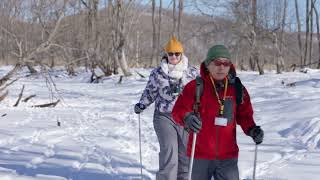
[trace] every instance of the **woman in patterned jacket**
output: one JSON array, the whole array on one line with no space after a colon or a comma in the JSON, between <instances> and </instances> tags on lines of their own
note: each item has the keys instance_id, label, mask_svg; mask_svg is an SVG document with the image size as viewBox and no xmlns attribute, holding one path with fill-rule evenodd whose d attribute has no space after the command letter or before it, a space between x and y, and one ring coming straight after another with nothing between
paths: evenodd
<instances>
[{"instance_id":1,"label":"woman in patterned jacket","mask_svg":"<svg viewBox=\"0 0 320 180\"><path fill-rule=\"evenodd\" d=\"M156 180L184 180L188 178L188 166L189 162L186 153L186 149L188 133L172 119L171 112L175 102L179 94L187 83L195 78L198 74L196 69L189 65L187 57L183 53L183 45L174 37L172 37L165 47L166 57L162 59L160 66L152 70L147 85L143 92L139 102L135 105L134 109L136 114L138 114L155 101L155 108L153 121L155 132L156 132L160 147L159 160L159 170L156 175Z\"/></svg>"}]
</instances>

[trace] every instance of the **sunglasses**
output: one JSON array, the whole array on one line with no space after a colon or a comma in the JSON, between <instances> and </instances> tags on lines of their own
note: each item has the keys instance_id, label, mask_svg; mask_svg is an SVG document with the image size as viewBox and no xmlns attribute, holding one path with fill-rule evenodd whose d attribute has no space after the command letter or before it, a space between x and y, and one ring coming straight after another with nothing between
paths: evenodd
<instances>
[{"instance_id":1,"label":"sunglasses","mask_svg":"<svg viewBox=\"0 0 320 180\"><path fill-rule=\"evenodd\" d=\"M172 56L175 55L177 57L181 55L181 53L179 52L174 52L176 53L172 52L168 52L168 56Z\"/></svg>"},{"instance_id":2,"label":"sunglasses","mask_svg":"<svg viewBox=\"0 0 320 180\"><path fill-rule=\"evenodd\" d=\"M215 66L221 66L222 65L226 67L231 66L232 63L229 61L222 61L217 60L213 61Z\"/></svg>"}]
</instances>

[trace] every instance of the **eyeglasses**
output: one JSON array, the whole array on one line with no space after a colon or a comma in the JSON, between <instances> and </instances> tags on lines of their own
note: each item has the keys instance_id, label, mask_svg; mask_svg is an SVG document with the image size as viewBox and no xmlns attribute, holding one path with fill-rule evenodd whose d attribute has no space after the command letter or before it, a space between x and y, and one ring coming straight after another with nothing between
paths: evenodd
<instances>
[{"instance_id":1,"label":"eyeglasses","mask_svg":"<svg viewBox=\"0 0 320 180\"><path fill-rule=\"evenodd\" d=\"M215 66L219 66L223 65L223 66L227 67L231 66L232 63L229 61L225 61L215 60L213 61Z\"/></svg>"},{"instance_id":2,"label":"eyeglasses","mask_svg":"<svg viewBox=\"0 0 320 180\"><path fill-rule=\"evenodd\" d=\"M181 55L181 53L179 52L168 52L168 56L172 56L175 55L177 57Z\"/></svg>"}]
</instances>

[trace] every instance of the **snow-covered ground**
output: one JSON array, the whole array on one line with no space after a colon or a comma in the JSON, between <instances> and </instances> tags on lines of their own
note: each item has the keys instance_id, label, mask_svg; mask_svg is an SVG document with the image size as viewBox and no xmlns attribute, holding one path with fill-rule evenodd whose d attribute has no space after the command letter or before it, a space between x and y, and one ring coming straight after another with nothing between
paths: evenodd
<instances>
[{"instance_id":1,"label":"snow-covered ground","mask_svg":"<svg viewBox=\"0 0 320 180\"><path fill-rule=\"evenodd\" d=\"M31 108L32 105L50 102L50 92L43 77L24 77L24 73L19 74L20 79L9 87L9 96L0 103L0 180L40 179L107 180L119 180L140 179L139 144L139 131L138 116L133 113L133 105L137 102L148 79L142 78L137 75L123 79L122 83L118 85L119 76L113 76L105 79L101 84L87 84L90 74L84 72L75 77L70 78L62 71L54 71L53 78L59 91L54 95L63 99L55 108ZM263 144L258 147L258 154L257 175L258 179L301 180L320 180L320 70L310 70L305 74L297 72L278 75L270 72L260 77L256 72L240 72L239 75L249 91L254 108L256 122L265 130L265 139ZM153 128L152 120L153 106L141 114L143 176L145 180L155 179L155 173L158 167L158 155L159 147ZM251 178L254 154L254 145L251 139L243 134L241 128L238 128L238 141L240 148L239 166L241 178ZM37 95L26 103L21 102L17 108L13 106L23 85L25 85L24 98L32 94ZM9 71L10 67L1 67L0 76ZM136 69L147 77L151 70ZM294 87L285 84L296 82ZM61 126L57 126L57 121L61 121Z\"/></svg>"}]
</instances>

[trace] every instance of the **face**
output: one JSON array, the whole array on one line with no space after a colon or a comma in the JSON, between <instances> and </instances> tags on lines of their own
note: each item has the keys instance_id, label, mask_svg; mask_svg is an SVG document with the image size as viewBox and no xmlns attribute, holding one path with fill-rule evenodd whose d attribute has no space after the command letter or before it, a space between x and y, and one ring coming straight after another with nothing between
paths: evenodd
<instances>
[{"instance_id":1,"label":"face","mask_svg":"<svg viewBox=\"0 0 320 180\"><path fill-rule=\"evenodd\" d=\"M175 65L179 63L181 59L181 53L179 52L168 52L167 54L168 58L168 62L171 64Z\"/></svg>"},{"instance_id":2,"label":"face","mask_svg":"<svg viewBox=\"0 0 320 180\"><path fill-rule=\"evenodd\" d=\"M225 58L219 58L212 61L211 61L207 68L209 71L212 77L216 80L222 80L227 76L230 69L231 64L232 64L230 60Z\"/></svg>"}]
</instances>

